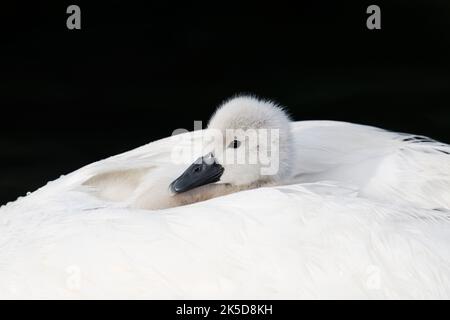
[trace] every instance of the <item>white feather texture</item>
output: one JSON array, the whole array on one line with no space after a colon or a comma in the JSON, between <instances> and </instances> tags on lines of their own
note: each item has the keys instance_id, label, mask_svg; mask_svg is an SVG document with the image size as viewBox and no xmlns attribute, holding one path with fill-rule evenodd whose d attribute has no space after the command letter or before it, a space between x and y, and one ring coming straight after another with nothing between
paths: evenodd
<instances>
[{"instance_id":1,"label":"white feather texture","mask_svg":"<svg viewBox=\"0 0 450 320\"><path fill-rule=\"evenodd\" d=\"M144 210L148 205L166 207L171 198L167 185L186 168L186 164L174 164L171 158L173 148L182 144L197 144L208 134L207 130L170 137L92 164L48 184L36 192L0 208L0 298L46 298L69 299L94 298L271 299L356 298L360 299L393 298L417 299L426 298L450 299L450 146L437 142L366 126L330 121L301 121L289 124L290 147L295 160L290 169L290 185L269 186L240 192L184 206L159 210ZM203 154L201 149L192 159Z\"/></svg>"}]
</instances>

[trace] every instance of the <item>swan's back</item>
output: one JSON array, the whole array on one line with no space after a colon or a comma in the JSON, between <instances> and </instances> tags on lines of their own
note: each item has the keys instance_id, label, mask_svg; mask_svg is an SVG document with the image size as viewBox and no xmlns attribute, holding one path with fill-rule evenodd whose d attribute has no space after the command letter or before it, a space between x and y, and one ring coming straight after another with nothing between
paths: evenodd
<instances>
[{"instance_id":1,"label":"swan's back","mask_svg":"<svg viewBox=\"0 0 450 320\"><path fill-rule=\"evenodd\" d=\"M373 127L333 121L307 121L293 123L293 131L295 139L297 155L296 172L299 182L311 182L327 180L332 180L347 184L357 189L360 197L391 203L408 203L412 205L430 209L450 209L450 146L424 137L392 132Z\"/></svg>"},{"instance_id":2,"label":"swan's back","mask_svg":"<svg viewBox=\"0 0 450 320\"><path fill-rule=\"evenodd\" d=\"M360 197L383 202L414 205L421 208L441 210L450 210L450 146L422 137L392 132L373 127L334 121L300 121L291 124L292 144L295 154L292 172L293 180L285 183L298 183L328 181L334 181L355 189ZM78 185L82 179L84 186L93 186L93 191L107 200L120 201L141 208L158 208L165 207L165 203L171 201L172 194L168 191L168 186L193 160L202 155L202 149L197 147L187 148L185 147L201 145L205 140L206 131L198 131L161 140L121 155L110 158L82 169L68 185ZM189 150L182 153L184 160L180 158L174 150ZM152 206L158 202L162 204Z\"/></svg>"}]
</instances>

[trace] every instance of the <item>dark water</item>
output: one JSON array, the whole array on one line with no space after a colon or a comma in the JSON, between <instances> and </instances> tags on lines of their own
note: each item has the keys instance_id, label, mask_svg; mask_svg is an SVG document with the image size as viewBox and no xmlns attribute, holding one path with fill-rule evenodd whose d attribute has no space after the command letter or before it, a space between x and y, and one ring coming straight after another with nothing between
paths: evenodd
<instances>
[{"instance_id":1,"label":"dark water","mask_svg":"<svg viewBox=\"0 0 450 320\"><path fill-rule=\"evenodd\" d=\"M319 1L294 8L260 4L248 8L234 4L173 6L162 4L146 5L112 1L96 6L82 2L82 30L70 31L66 29L66 3L2 8L0 64L0 106L1 110L0 143L0 203L5 203L83 165L169 135L176 128L193 129L193 120L207 120L218 104L224 99L236 93L253 93L287 105L295 120L320 119L342 120L378 126L393 130L426 135L450 143L450 4L443 1L429 1L415 2L397 1L395 5L378 2L382 11L382 30L371 31L366 28L366 9L370 2L347 2L343 4Z\"/></svg>"}]
</instances>

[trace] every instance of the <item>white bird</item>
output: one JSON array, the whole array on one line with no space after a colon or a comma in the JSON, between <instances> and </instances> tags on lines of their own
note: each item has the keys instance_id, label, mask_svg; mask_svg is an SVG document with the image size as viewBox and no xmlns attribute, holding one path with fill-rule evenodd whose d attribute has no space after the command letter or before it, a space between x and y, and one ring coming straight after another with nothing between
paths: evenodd
<instances>
[{"instance_id":1,"label":"white bird","mask_svg":"<svg viewBox=\"0 0 450 320\"><path fill-rule=\"evenodd\" d=\"M0 298L266 298L450 298L450 146L422 137L395 133L372 127L332 121L309 121L291 122L283 110L271 102L249 97L238 97L225 102L210 121L209 129L170 137L117 156L92 164L48 184L39 190L0 209ZM262 139L255 146L248 142L247 129L266 130L278 134L279 139ZM232 162L241 150L246 158L260 152L269 155L269 162L240 163ZM278 163L277 170L268 175L262 172L274 163ZM234 129L228 136L227 129Z\"/></svg>"}]
</instances>

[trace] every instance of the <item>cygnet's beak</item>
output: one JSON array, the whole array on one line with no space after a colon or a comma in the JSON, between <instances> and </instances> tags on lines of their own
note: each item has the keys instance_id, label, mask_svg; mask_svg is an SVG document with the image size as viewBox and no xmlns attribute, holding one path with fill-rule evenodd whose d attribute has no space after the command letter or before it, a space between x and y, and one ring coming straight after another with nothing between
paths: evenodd
<instances>
[{"instance_id":1,"label":"cygnet's beak","mask_svg":"<svg viewBox=\"0 0 450 320\"><path fill-rule=\"evenodd\" d=\"M171 191L175 193L180 193L185 192L200 186L212 183L219 181L224 171L224 169L221 165L217 163L212 153L211 153L199 158L183 172L183 174L171 183L170 186Z\"/></svg>"}]
</instances>

